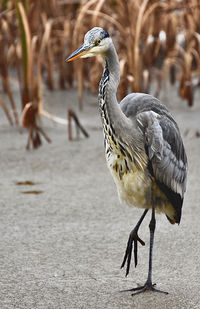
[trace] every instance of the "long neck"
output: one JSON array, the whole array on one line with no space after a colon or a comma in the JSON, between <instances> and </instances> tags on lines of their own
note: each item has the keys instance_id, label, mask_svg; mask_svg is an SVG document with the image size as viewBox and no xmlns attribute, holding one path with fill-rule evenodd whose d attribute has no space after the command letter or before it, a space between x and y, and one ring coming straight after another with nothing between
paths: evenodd
<instances>
[{"instance_id":1,"label":"long neck","mask_svg":"<svg viewBox=\"0 0 200 309\"><path fill-rule=\"evenodd\" d=\"M99 104L103 125L104 133L108 128L113 132L109 132L118 137L123 137L123 129L129 128L130 124L129 119L125 116L120 107L117 101L116 95L118 86L120 79L120 70L118 57L115 48L113 44L112 44L106 54L104 58L104 71L100 82L99 89Z\"/></svg>"},{"instance_id":2,"label":"long neck","mask_svg":"<svg viewBox=\"0 0 200 309\"><path fill-rule=\"evenodd\" d=\"M143 147L143 137L139 137L136 129L134 125L134 121L129 119L122 111L117 101L116 95L117 89L120 79L120 72L119 61L113 44L112 44L106 55L104 59L105 66L101 81L99 87L99 104L100 110L103 126L106 150L106 153L117 150L124 156L128 158L138 166L138 168L143 168L142 162L146 162L146 157ZM144 152L143 156L141 155L142 151Z\"/></svg>"}]
</instances>

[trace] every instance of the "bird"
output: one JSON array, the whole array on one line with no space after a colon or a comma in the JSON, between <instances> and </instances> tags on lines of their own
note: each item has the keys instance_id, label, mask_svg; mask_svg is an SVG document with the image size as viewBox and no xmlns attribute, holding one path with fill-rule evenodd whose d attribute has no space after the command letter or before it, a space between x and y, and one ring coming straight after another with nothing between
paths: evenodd
<instances>
[{"instance_id":1,"label":"bird","mask_svg":"<svg viewBox=\"0 0 200 309\"><path fill-rule=\"evenodd\" d=\"M128 94L119 104L117 98L117 90L120 80L120 69L118 56L112 39L107 31L100 27L94 27L85 34L83 44L66 58L64 62L69 62L77 58L84 58L101 55L104 61L104 71L99 86L98 101L103 131L106 161L117 188L119 199L130 206L142 208L143 212L141 217L129 236L121 268L126 267L126 277L129 273L133 250L134 254L135 268L138 262L138 243L145 245L144 241L138 236L138 231L142 222L149 210L151 210L151 217L149 225L150 235L148 275L144 285L124 291L133 291L132 295L138 294L148 291L158 292L168 294L168 292L158 290L152 282L152 259L156 220L155 213L164 213L171 224L180 223L184 196L186 190L187 174L188 167L187 158L183 142L178 125L172 115L161 101L149 94L141 93L134 93Z\"/></svg>"}]
</instances>

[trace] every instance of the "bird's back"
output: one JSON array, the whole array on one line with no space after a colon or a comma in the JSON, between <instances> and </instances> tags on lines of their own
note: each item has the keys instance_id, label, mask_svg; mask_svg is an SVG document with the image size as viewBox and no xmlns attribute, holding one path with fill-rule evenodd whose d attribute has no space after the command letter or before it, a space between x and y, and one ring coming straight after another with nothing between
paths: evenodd
<instances>
[{"instance_id":1,"label":"bird's back","mask_svg":"<svg viewBox=\"0 0 200 309\"><path fill-rule=\"evenodd\" d=\"M147 157L147 168L152 178L152 181L155 192L159 191L158 198L169 201L170 206L168 215L166 210L165 212L168 218L171 223L179 223L181 218L181 211L184 193L186 188L187 168L187 159L184 147L178 126L174 119L165 106L157 99L151 95L139 93L134 93L125 97L120 103L120 107L124 114L135 123L137 124L138 134L142 132L144 139L144 144ZM170 208L172 205L173 211Z\"/></svg>"},{"instance_id":2,"label":"bird's back","mask_svg":"<svg viewBox=\"0 0 200 309\"><path fill-rule=\"evenodd\" d=\"M163 137L169 144L173 152L177 158L182 160L185 165L187 165L187 159L184 147L179 128L176 122L171 114L166 107L166 106L161 103L160 100L148 94L140 93L131 93L124 98L120 103L120 107L124 114L129 118L135 120L140 114L144 113L153 112L159 115L159 124L162 129Z\"/></svg>"},{"instance_id":3,"label":"bird's back","mask_svg":"<svg viewBox=\"0 0 200 309\"><path fill-rule=\"evenodd\" d=\"M169 112L167 108L160 101L160 100L151 95L142 93L132 93L128 95L120 102L121 111L122 110L125 115L129 118L135 118L136 115L143 112L147 111L151 111L151 110L161 115L163 115L169 118L176 126L178 130L178 127L175 121L172 116Z\"/></svg>"}]
</instances>

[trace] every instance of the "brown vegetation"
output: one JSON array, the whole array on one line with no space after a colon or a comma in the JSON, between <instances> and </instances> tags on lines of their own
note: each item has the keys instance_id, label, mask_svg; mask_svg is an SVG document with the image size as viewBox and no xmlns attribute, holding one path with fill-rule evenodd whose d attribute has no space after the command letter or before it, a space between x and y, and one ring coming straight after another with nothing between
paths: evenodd
<instances>
[{"instance_id":1,"label":"brown vegetation","mask_svg":"<svg viewBox=\"0 0 200 309\"><path fill-rule=\"evenodd\" d=\"M83 88L87 87L96 93L102 72L103 63L101 57L93 58L86 62L79 60L73 63L66 64L63 59L81 44L85 33L94 26L100 26L108 30L115 43L120 60L121 80L118 92L120 98L124 97L129 91L138 91L149 92L151 81L156 79L158 83L157 96L162 86L162 81L169 77L172 83L179 83L179 95L189 103L190 107L193 103L194 83L194 76L199 82L200 76L200 5L199 0L183 1L169 0L162 1L156 0L84 0L80 1L60 0L3 0L0 4L0 44L1 48L0 69L3 91L7 94L13 116L10 113L10 109L0 97L0 104L6 114L10 124L19 123L18 117L10 84L10 72L16 69L21 94L22 116L22 125L29 129L29 139L33 142L33 147L37 147L40 139L41 129L37 124L39 115L45 115L57 121L65 122L43 110L42 84L45 83L50 90L72 87L74 81L77 81L80 109L82 105ZM34 128L36 142L32 133Z\"/></svg>"},{"instance_id":2,"label":"brown vegetation","mask_svg":"<svg viewBox=\"0 0 200 309\"><path fill-rule=\"evenodd\" d=\"M189 105L193 105L193 76L200 76L200 29L199 25L200 11L200 4L198 0L187 1L187 0L180 1L172 0L168 1L150 0L137 0L123 1L119 0L107 1L104 0L100 1L91 0L89 1L83 1L78 14L77 22L73 33L75 49L83 38L84 33L90 28L97 25L106 28L112 36L115 42L120 60L121 74L121 82L119 88L119 93L120 99L130 91L141 92L148 92L150 80L156 75L160 83L165 78L168 72L170 73L171 81L179 83L180 87L179 93L182 98L187 99ZM77 78L80 86L83 80L89 84L91 89L97 89L97 84L100 78L101 72L98 67L102 65L102 60L99 58L89 60L96 64L92 66L92 74L86 74L85 64L75 64L78 72Z\"/></svg>"}]
</instances>

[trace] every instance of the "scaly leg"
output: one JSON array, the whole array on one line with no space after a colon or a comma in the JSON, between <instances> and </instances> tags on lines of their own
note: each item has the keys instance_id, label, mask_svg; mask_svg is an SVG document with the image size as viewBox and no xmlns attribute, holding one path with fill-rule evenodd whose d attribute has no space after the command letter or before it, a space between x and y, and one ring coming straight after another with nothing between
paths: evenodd
<instances>
[{"instance_id":1,"label":"scaly leg","mask_svg":"<svg viewBox=\"0 0 200 309\"><path fill-rule=\"evenodd\" d=\"M152 215L151 220L149 225L150 233L150 241L149 258L149 262L148 277L146 282L143 286L131 289L130 291L138 291L134 293L131 295L136 295L149 290L151 291L158 292L166 294L168 294L168 292L161 291L157 289L154 288L155 284L152 284L152 255L153 251L154 235L156 223L155 216L155 209L153 206L152 211Z\"/></svg>"},{"instance_id":2,"label":"scaly leg","mask_svg":"<svg viewBox=\"0 0 200 309\"><path fill-rule=\"evenodd\" d=\"M132 255L132 251L133 243L134 241L134 254L135 266L136 268L137 264L138 258L137 260L138 240L143 246L145 245L144 241L141 240L138 235L138 230L144 218L148 211L148 209L145 209L140 219L135 227L131 232L127 243L127 246L121 267L122 269L127 261L126 276L127 276L129 272L130 268L131 261Z\"/></svg>"}]
</instances>

